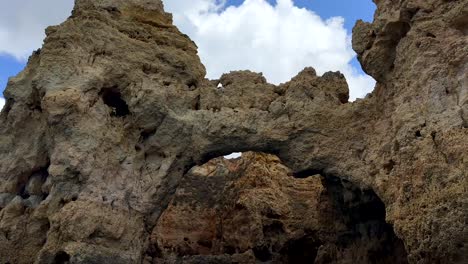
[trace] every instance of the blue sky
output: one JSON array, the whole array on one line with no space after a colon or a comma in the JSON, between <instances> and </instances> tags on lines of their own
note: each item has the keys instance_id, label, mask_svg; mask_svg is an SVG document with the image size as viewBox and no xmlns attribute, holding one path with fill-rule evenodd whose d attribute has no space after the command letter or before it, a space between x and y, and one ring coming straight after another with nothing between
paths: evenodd
<instances>
[{"instance_id":1,"label":"blue sky","mask_svg":"<svg viewBox=\"0 0 468 264\"><path fill-rule=\"evenodd\" d=\"M8 55L0 55L0 88L2 93L7 84L7 81L10 76L13 76L20 72L24 67L25 66L25 62L24 61L20 61L12 56Z\"/></svg>"},{"instance_id":2,"label":"blue sky","mask_svg":"<svg viewBox=\"0 0 468 264\"><path fill-rule=\"evenodd\" d=\"M370 0L294 0L295 5L299 7L308 9L313 11L325 19L333 17L340 16L345 18L345 28L351 32L352 29L356 20L361 19L370 22L372 21L374 12L376 7L374 3ZM244 0L228 0L228 5L238 6L244 2ZM271 4L275 4L277 0L266 0Z\"/></svg>"},{"instance_id":3,"label":"blue sky","mask_svg":"<svg viewBox=\"0 0 468 264\"><path fill-rule=\"evenodd\" d=\"M305 8L314 12L324 19L340 16L344 18L345 20L344 26L348 32L352 32L355 22L360 19L368 22L372 22L374 13L376 8L375 4L370 0L294 0L295 5L302 8ZM244 0L229 0L228 5L238 6L244 2ZM362 70L357 58L354 58L351 64L361 71ZM275 4L277 0L266 0L271 4Z\"/></svg>"},{"instance_id":4,"label":"blue sky","mask_svg":"<svg viewBox=\"0 0 468 264\"><path fill-rule=\"evenodd\" d=\"M310 10L317 14L324 20L328 19L332 17L340 16L344 18L344 28L350 33L354 24L357 19L362 19L366 21L372 21L373 14L375 10L375 4L370 0L294 0L294 4L298 7ZM9 55L5 49L0 49L0 90L2 93L7 84L8 78L17 74L23 69L26 63L26 58L17 58L18 54ZM41 24L34 20L28 21L20 21L21 14L18 14L17 25L12 24L12 21L0 20L0 32L3 27L10 27L12 32L19 34L23 33L19 30L15 31L15 26L20 27L20 24L28 23L36 24L35 31L39 30L37 24ZM70 3L65 4L62 11L58 10L54 12L61 12L64 14L54 14L55 19L60 21L69 15L70 10L66 10L72 5L71 0L68 0ZM9 2L0 3L0 9L11 14L15 10L8 10L13 5ZM226 5L238 7L243 4L244 0L228 0ZM360 66L355 58L350 63L354 68L362 73ZM16 0L17 4L25 6L26 2L35 0ZM38 48L42 45L39 40L38 42L34 48ZM267 0L270 4L274 5L276 0ZM54 22L40 21L46 24L49 23L59 23L55 21ZM46 11L42 16L50 16ZM46 0L49 2L57 1L59 0ZM68 1L66 0L60 0L62 3ZM1 12L0 10L0 16L4 16ZM7 42L12 40L7 38ZM168 1L176 1L174 0L165 0ZM21 12L18 8L17 12ZM41 17L36 19L39 21Z\"/></svg>"}]
</instances>

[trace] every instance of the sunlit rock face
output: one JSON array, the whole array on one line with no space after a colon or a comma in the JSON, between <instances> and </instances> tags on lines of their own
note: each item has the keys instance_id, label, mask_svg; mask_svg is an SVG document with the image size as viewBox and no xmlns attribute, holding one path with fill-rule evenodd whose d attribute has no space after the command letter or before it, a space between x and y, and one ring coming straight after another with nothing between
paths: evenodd
<instances>
[{"instance_id":1,"label":"sunlit rock face","mask_svg":"<svg viewBox=\"0 0 468 264\"><path fill-rule=\"evenodd\" d=\"M277 86L268 83L262 75L248 71L231 72L215 80L205 80L205 69L198 58L196 45L176 28L159 0L77 0L72 16L61 25L48 28L43 48L32 54L24 71L10 80L5 94L6 104L0 116L0 263L259 263L464 263L468 256L466 243L468 147L468 41L466 36L468 3L464 1L427 0L375 1L378 7L373 23L358 22L354 30L353 45L365 70L378 81L375 91L365 99L349 104L347 83L342 74L330 72L318 77L313 68L306 68L290 81ZM246 150L274 154L247 153L234 160L211 159Z\"/></svg>"}]
</instances>

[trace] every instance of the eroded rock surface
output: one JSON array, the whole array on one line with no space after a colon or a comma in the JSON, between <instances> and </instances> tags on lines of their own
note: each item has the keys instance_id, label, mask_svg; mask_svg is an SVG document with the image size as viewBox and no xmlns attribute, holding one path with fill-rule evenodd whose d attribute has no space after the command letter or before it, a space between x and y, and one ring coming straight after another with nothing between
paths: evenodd
<instances>
[{"instance_id":1,"label":"eroded rock surface","mask_svg":"<svg viewBox=\"0 0 468 264\"><path fill-rule=\"evenodd\" d=\"M276 156L258 153L244 153L241 158L235 160L215 159L199 167L195 167L185 175L170 204L160 218L151 236L152 251L150 255L155 263L255 263L260 262L283 263L407 263L407 256L402 241L396 237L391 226L385 222L385 206L372 191L359 189L351 183L332 176L310 175L293 175L292 171L285 167Z\"/></svg>"},{"instance_id":2,"label":"eroded rock surface","mask_svg":"<svg viewBox=\"0 0 468 264\"><path fill-rule=\"evenodd\" d=\"M225 74L218 80L207 80L194 43L172 25L171 15L164 12L161 0L77 0L72 16L61 25L48 28L43 48L32 55L24 71L10 80L5 93L6 105L0 117L0 263L143 263L181 258L200 263L197 255L212 256L212 262L291 261L280 249L296 242L308 252L317 252L316 261L330 252L331 258L361 256L369 258L367 246L378 246L382 238L370 237L351 246L339 245L338 235L347 228L346 213L332 204L336 199L322 195L330 190L346 189L344 183L376 195L371 200L384 204L386 226L393 226L393 241L403 241L409 263L463 263L468 258L466 221L468 214L468 59L467 18L468 2L463 0L383 0L375 1L378 9L373 23L358 22L354 30L353 45L365 70L378 81L375 91L365 99L349 103L347 82L340 73L328 73L318 77L313 69L307 68L287 83L277 86L268 83L261 74L244 71ZM191 168L235 151L259 151L277 155L284 165L270 165L285 173L265 173L264 178L242 173L258 163L245 160L229 170L219 182L215 178L200 182L200 172ZM264 210L279 214L285 233L266 237L262 227L271 219ZM177 231L187 229L187 220L207 227L197 233L196 228L183 243ZM319 174L342 184L328 185L314 177L301 180L287 177L287 169L298 177ZM221 221L224 214L234 214L222 232L212 231L221 225L206 220ZM187 188L206 193L207 201L198 199L196 195L180 193ZM240 203L254 192L263 190L270 193ZM335 227L307 222L320 219L335 223ZM254 228L247 236L240 238L243 228ZM204 218L181 220L190 217L185 210ZM300 232L307 234L305 241L297 242ZM266 182L258 188L248 180ZM308 219L298 212L309 212L315 217ZM372 245L362 245L362 241L374 241ZM243 226L235 216L246 219ZM210 241L205 237L221 234ZM390 251L378 257L392 256Z\"/></svg>"}]
</instances>

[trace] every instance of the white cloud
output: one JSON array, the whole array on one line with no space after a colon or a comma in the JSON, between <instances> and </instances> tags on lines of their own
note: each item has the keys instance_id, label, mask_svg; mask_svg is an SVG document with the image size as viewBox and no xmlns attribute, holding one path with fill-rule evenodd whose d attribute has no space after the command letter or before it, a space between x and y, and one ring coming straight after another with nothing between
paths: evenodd
<instances>
[{"instance_id":1,"label":"white cloud","mask_svg":"<svg viewBox=\"0 0 468 264\"><path fill-rule=\"evenodd\" d=\"M349 64L355 55L351 47L351 37L343 26L344 18L338 17L324 20L312 11L296 7L291 0L278 0L276 6L272 6L264 0L247 0L238 7L230 7L223 9L223 1L209 0L164 0L166 10L173 13L175 23L182 31L190 36L198 45L201 58L207 69L208 78L215 79L219 78L221 74L233 70L249 69L258 72L262 72L269 81L276 84L288 81L306 66L313 66L319 74L329 71L340 71L346 75L350 88L351 98L363 97L374 88L375 82L372 78L361 73Z\"/></svg>"},{"instance_id":2,"label":"white cloud","mask_svg":"<svg viewBox=\"0 0 468 264\"><path fill-rule=\"evenodd\" d=\"M5 53L13 56L21 61L25 61L31 54L33 50L40 48L45 35L44 31L47 26L54 25L61 23L70 15L73 5L73 0L15 0L13 1L3 1L0 5L0 53Z\"/></svg>"},{"instance_id":3,"label":"white cloud","mask_svg":"<svg viewBox=\"0 0 468 264\"><path fill-rule=\"evenodd\" d=\"M0 112L2 110L5 104L5 99L4 99L0 97Z\"/></svg>"},{"instance_id":4,"label":"white cloud","mask_svg":"<svg viewBox=\"0 0 468 264\"><path fill-rule=\"evenodd\" d=\"M362 74L352 67L350 62L354 55L351 46L350 36L343 26L343 19L338 17L327 20L322 19L312 11L296 7L291 0L278 0L276 6L272 6L264 0L246 0L241 6L224 8L225 0L163 0L168 11L173 13L176 25L197 43L202 60L207 69L209 79L219 78L221 74L233 70L248 69L263 73L269 81L276 84L287 81L306 66L313 66L319 74L331 70L344 72L350 86L351 98L362 97L372 90L375 82L371 77ZM62 23L69 15L73 5L73 0L16 0L0 4L0 53L7 53L23 61L36 49L42 45L46 26Z\"/></svg>"}]
</instances>

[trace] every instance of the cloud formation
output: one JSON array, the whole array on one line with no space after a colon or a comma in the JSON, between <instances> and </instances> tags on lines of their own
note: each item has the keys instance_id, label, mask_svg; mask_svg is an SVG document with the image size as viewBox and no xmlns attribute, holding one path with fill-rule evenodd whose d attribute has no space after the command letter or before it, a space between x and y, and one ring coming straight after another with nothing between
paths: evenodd
<instances>
[{"instance_id":1,"label":"cloud formation","mask_svg":"<svg viewBox=\"0 0 468 264\"><path fill-rule=\"evenodd\" d=\"M5 53L13 56L21 61L25 61L32 53L36 49L40 48L45 37L44 29L48 26L58 24L62 22L69 16L73 6L73 0L16 0L14 1L5 1L0 4L0 54Z\"/></svg>"},{"instance_id":2,"label":"cloud formation","mask_svg":"<svg viewBox=\"0 0 468 264\"><path fill-rule=\"evenodd\" d=\"M5 104L5 99L1 97L0 98L0 112L2 110Z\"/></svg>"},{"instance_id":3,"label":"cloud formation","mask_svg":"<svg viewBox=\"0 0 468 264\"><path fill-rule=\"evenodd\" d=\"M238 7L231 6L226 8L225 1L213 0L163 0L167 11L173 13L175 24L198 44L200 56L207 69L208 78L217 79L223 73L233 70L249 69L258 72L262 72L269 82L277 84L288 81L306 66L313 66L320 75L328 71L340 71L345 74L350 88L351 99L362 97L373 90L375 82L372 78L360 72L351 66L351 61L355 55L351 47L351 37L344 27L344 18L336 17L325 20L312 11L295 6L292 0L278 0L275 6L270 5L266 0L246 0Z\"/></svg>"},{"instance_id":4,"label":"cloud formation","mask_svg":"<svg viewBox=\"0 0 468 264\"><path fill-rule=\"evenodd\" d=\"M351 46L351 37L343 26L343 18L339 17L324 20L312 11L295 6L292 0L278 0L274 7L265 0L246 0L238 7L225 7L226 0L163 0L168 11L174 14L174 23L197 43L202 61L207 68L208 78L217 79L224 73L233 70L248 69L263 73L270 82L277 84L287 81L306 66L313 66L319 74L329 71L340 71L344 73L350 86L351 98L363 97L373 89L375 83L373 79L352 67L350 62L354 56ZM73 0L19 0L1 4L0 12L0 53L6 53L24 62L34 50L40 47L45 36L43 31L47 26L58 24L65 20L72 10Z\"/></svg>"}]
</instances>

